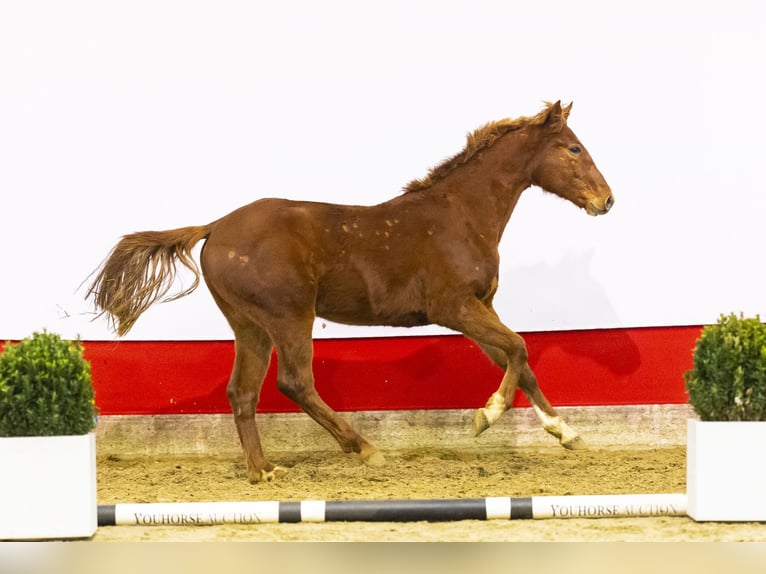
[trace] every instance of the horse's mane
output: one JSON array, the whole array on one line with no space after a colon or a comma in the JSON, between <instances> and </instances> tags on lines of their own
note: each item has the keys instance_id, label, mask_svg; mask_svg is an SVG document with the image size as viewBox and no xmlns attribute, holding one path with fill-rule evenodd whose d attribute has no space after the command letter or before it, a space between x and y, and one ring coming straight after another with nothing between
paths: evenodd
<instances>
[{"instance_id":1,"label":"horse's mane","mask_svg":"<svg viewBox=\"0 0 766 574\"><path fill-rule=\"evenodd\" d=\"M420 179L416 179L407 184L403 191L406 193L420 191L430 187L456 169L470 160L483 150L493 145L498 138L506 133L531 125L541 125L546 120L548 112L553 104L546 101L546 107L534 116L528 117L524 116L514 119L507 118L487 123L467 135L467 141L463 150L434 167L430 169L427 175Z\"/></svg>"}]
</instances>

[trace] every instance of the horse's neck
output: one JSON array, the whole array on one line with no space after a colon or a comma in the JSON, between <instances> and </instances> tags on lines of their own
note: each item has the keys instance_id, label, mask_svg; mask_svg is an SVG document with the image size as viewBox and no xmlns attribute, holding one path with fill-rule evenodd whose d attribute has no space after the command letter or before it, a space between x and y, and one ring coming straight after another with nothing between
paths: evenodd
<instances>
[{"instance_id":1,"label":"horse's neck","mask_svg":"<svg viewBox=\"0 0 766 574\"><path fill-rule=\"evenodd\" d=\"M532 184L531 165L534 155L529 146L521 145L518 134L509 133L467 163L446 176L432 186L432 192L437 193L443 192L448 194L460 205L462 213L474 220L476 226L486 229L500 238L523 191Z\"/></svg>"}]
</instances>

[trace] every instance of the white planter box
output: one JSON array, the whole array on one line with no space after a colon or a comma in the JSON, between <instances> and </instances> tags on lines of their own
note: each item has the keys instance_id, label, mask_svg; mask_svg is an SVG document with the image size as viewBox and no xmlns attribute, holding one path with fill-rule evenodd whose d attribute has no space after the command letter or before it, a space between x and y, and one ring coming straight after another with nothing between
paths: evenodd
<instances>
[{"instance_id":1,"label":"white planter box","mask_svg":"<svg viewBox=\"0 0 766 574\"><path fill-rule=\"evenodd\" d=\"M95 433L77 436L30 437L0 438L0 540L31 540L70 538L85 538L93 536L97 528L96 461Z\"/></svg>"},{"instance_id":2,"label":"white planter box","mask_svg":"<svg viewBox=\"0 0 766 574\"><path fill-rule=\"evenodd\" d=\"M763 454L766 443L766 422L705 422L689 418L687 425L687 514L696 521L766 521L766 458Z\"/></svg>"}]
</instances>

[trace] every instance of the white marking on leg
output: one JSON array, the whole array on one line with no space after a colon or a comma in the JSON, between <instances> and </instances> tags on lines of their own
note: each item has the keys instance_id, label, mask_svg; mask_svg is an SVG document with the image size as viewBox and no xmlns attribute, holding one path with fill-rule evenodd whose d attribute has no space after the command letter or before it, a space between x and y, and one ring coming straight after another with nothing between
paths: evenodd
<instances>
[{"instance_id":1,"label":"white marking on leg","mask_svg":"<svg viewBox=\"0 0 766 574\"><path fill-rule=\"evenodd\" d=\"M542 424L543 428L549 433L559 439L559 440L562 445L578 438L578 433L568 425L558 416L550 416L540 409L537 405L532 405L535 411Z\"/></svg>"},{"instance_id":2,"label":"white marking on leg","mask_svg":"<svg viewBox=\"0 0 766 574\"><path fill-rule=\"evenodd\" d=\"M496 392L491 395L483 409L482 409L490 426L495 423L507 409L505 401L503 396L497 392Z\"/></svg>"}]
</instances>

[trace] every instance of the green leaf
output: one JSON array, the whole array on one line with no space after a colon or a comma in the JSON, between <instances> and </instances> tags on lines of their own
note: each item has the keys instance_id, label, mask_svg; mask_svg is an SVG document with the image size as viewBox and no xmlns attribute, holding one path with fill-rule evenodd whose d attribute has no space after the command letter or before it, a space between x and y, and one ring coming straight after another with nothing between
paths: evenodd
<instances>
[{"instance_id":1,"label":"green leaf","mask_svg":"<svg viewBox=\"0 0 766 574\"><path fill-rule=\"evenodd\" d=\"M766 420L766 326L761 322L760 317L746 318L742 315L721 315L717 323L705 327L696 343L693 368L684 374L685 381L690 403L702 420L735 421L743 420L756 421Z\"/></svg>"},{"instance_id":2,"label":"green leaf","mask_svg":"<svg viewBox=\"0 0 766 574\"><path fill-rule=\"evenodd\" d=\"M64 341L58 335L43 331L14 344L7 342L0 356L0 436L42 436L86 434L94 428L97 411L95 407L90 365L84 358L82 345L79 339L75 341Z\"/></svg>"}]
</instances>

